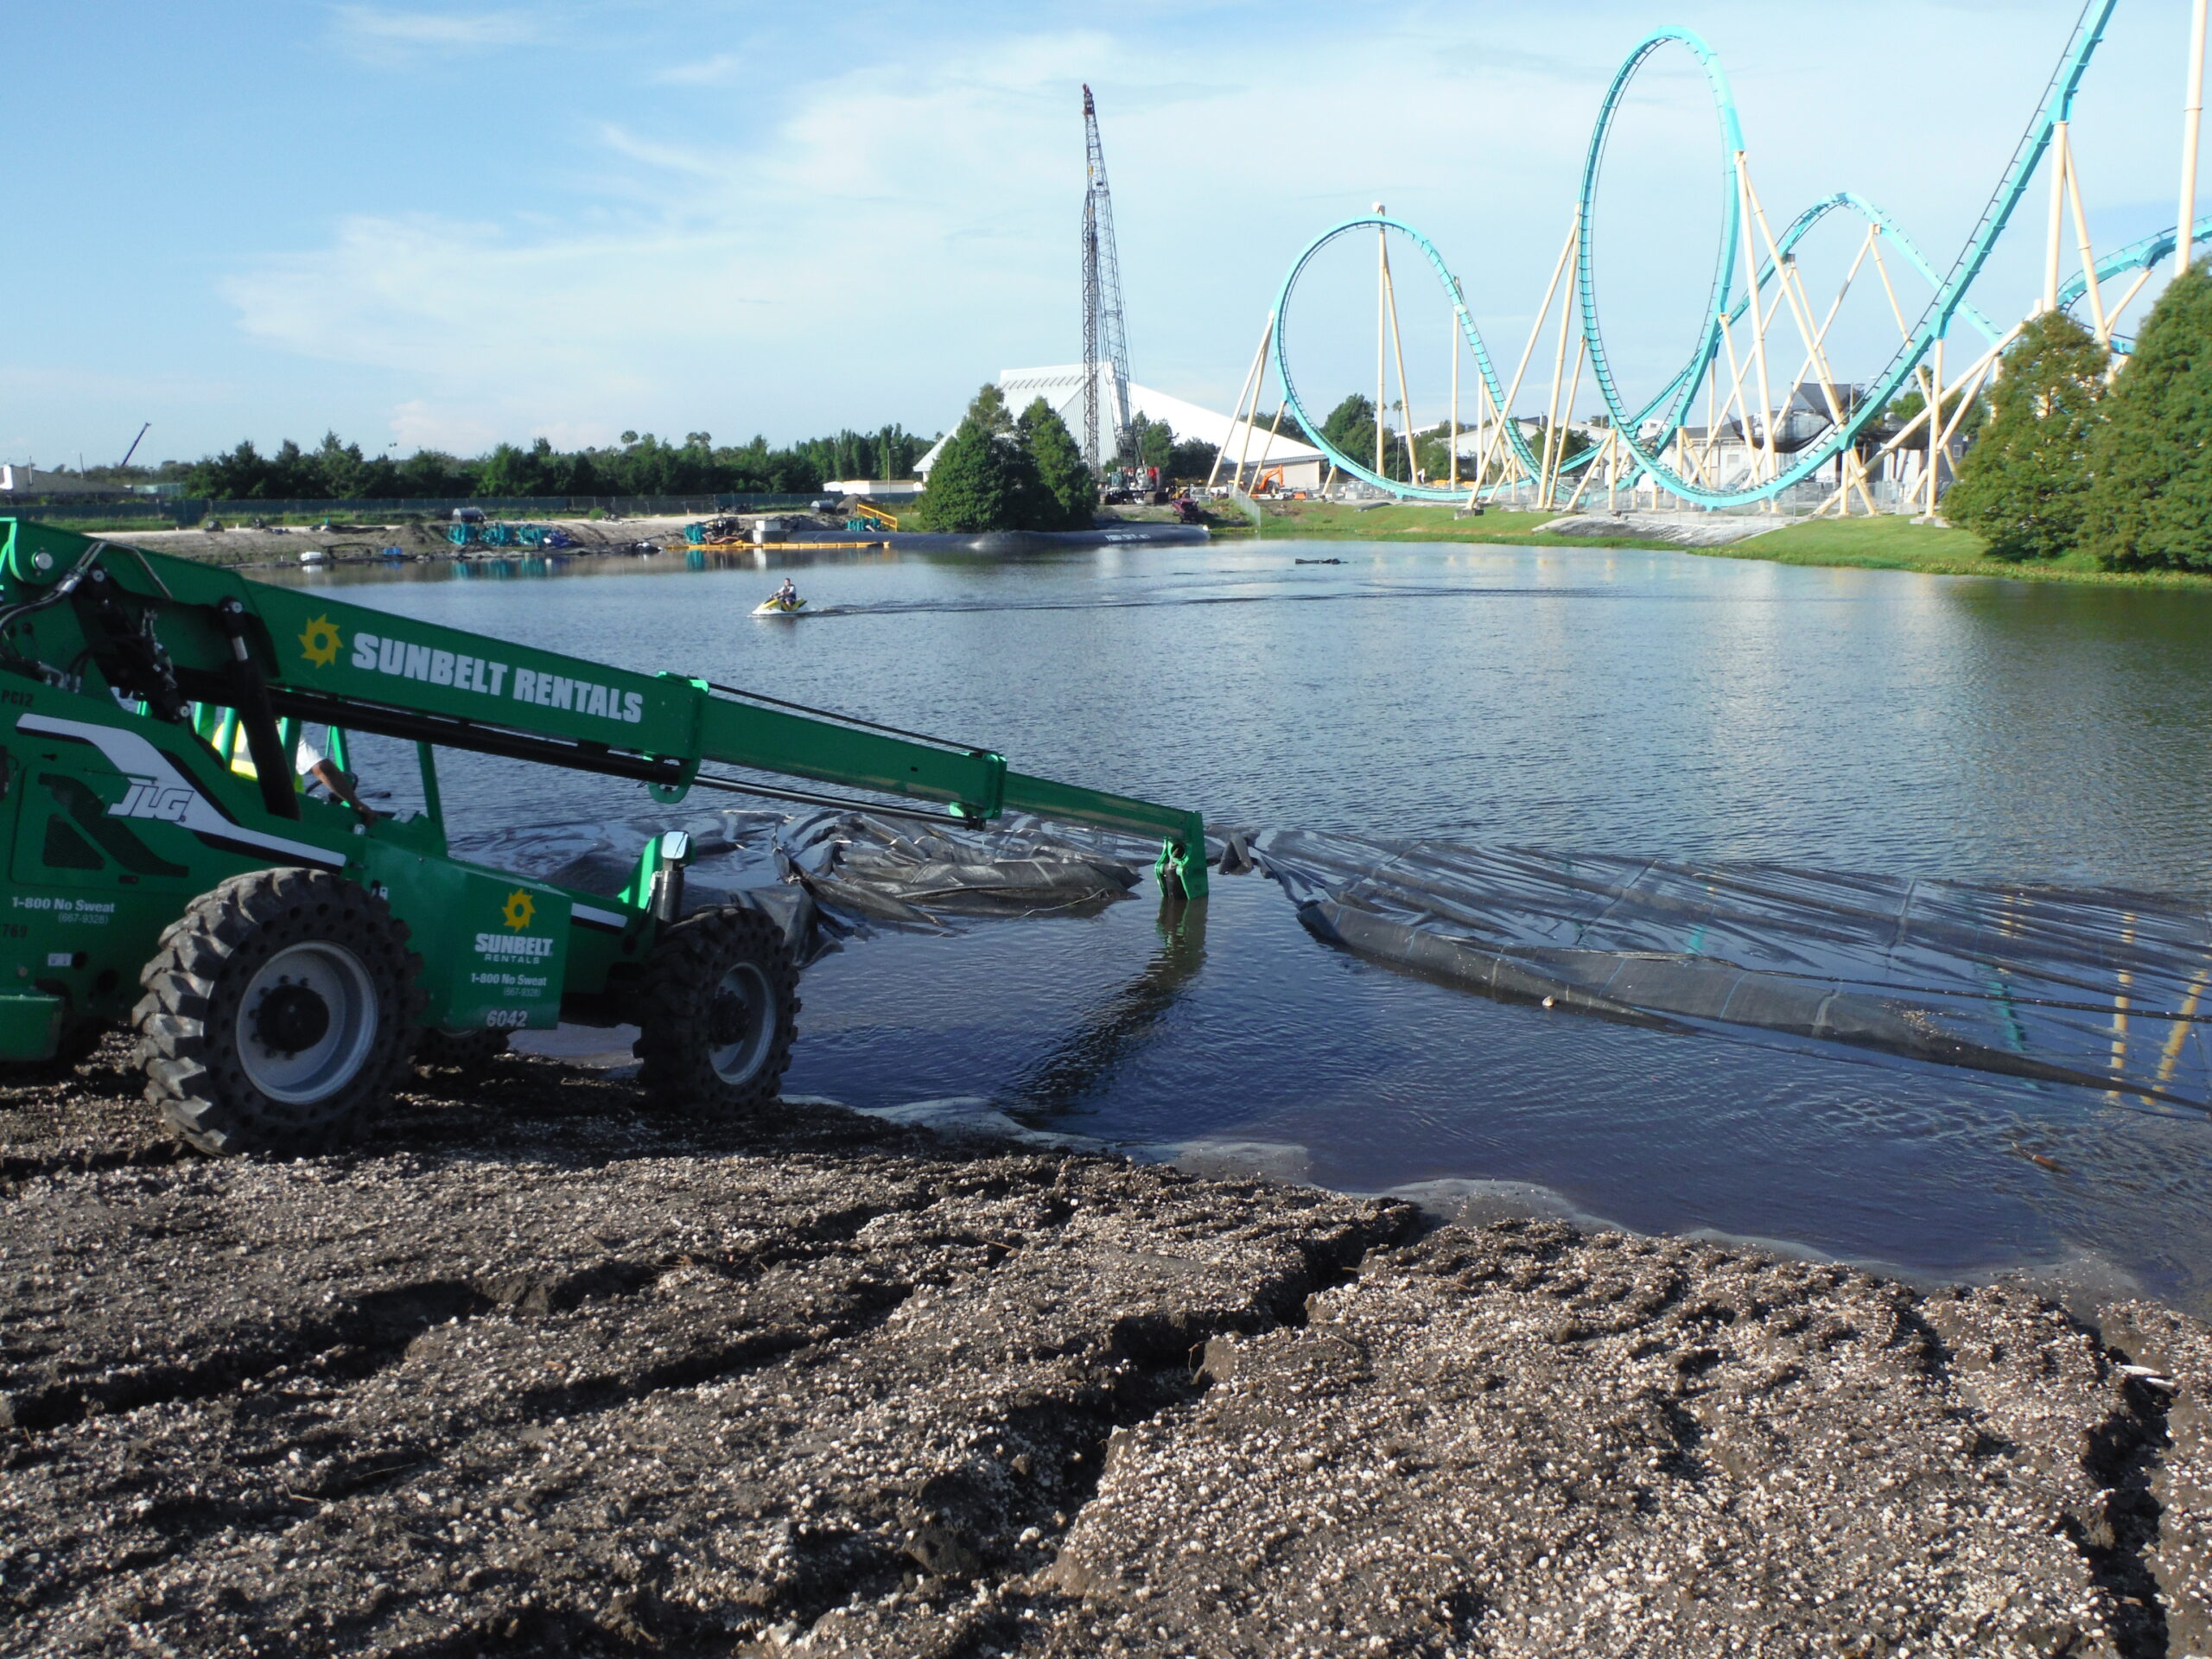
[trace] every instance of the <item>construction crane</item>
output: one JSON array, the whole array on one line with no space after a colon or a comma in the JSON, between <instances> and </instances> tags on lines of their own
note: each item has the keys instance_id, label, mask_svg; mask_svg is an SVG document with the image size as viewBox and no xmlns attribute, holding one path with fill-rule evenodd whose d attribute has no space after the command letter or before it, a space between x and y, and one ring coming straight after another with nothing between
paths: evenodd
<instances>
[{"instance_id":1,"label":"construction crane","mask_svg":"<svg viewBox=\"0 0 2212 1659\"><path fill-rule=\"evenodd\" d=\"M1084 459L1096 475L1103 474L1109 461L1120 458L1133 430L1128 400L1128 357L1110 197L1094 100L1087 84L1082 90L1087 151L1087 168L1082 238L1084 389ZM1115 403L1110 446L1102 446L1101 372L1110 372Z\"/></svg>"},{"instance_id":2,"label":"construction crane","mask_svg":"<svg viewBox=\"0 0 2212 1659\"><path fill-rule=\"evenodd\" d=\"M149 1101L186 1141L208 1153L305 1149L336 1140L386 1096L422 1042L465 1055L517 1028L634 1023L644 1086L662 1098L721 1109L773 1099L795 1036L797 972L779 931L759 908L684 906L688 837L672 830L646 842L628 887L612 897L479 866L449 855L435 752L455 748L637 780L665 805L699 788L974 824L1013 811L1160 837L1162 894L1198 899L1207 891L1204 824L1197 814L1014 772L1001 755L671 673L643 674L399 617L23 520L0 517L0 830L10 853L0 914L0 1062L81 1058L113 1025L135 1027ZM361 810L346 784L347 737L365 733L416 743L426 810L382 817ZM330 728L318 774L345 800L303 793L297 772L305 721ZM868 791L877 800L825 795L791 780Z\"/></svg>"}]
</instances>

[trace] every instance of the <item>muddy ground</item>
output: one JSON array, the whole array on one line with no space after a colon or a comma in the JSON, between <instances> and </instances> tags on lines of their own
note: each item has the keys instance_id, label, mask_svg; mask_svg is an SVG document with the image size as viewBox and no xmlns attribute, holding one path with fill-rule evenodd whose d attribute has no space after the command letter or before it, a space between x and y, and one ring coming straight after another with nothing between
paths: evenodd
<instances>
[{"instance_id":1,"label":"muddy ground","mask_svg":"<svg viewBox=\"0 0 2212 1659\"><path fill-rule=\"evenodd\" d=\"M429 1082L348 1156L218 1163L180 1152L148 1124L117 1044L82 1075L0 1091L0 1641L6 1652L1040 1655L2169 1655L2212 1653L2212 1334L2143 1304L2107 1309L2096 1331L2016 1289L1923 1294L1856 1272L1696 1243L1580 1234L1553 1222L1429 1230L1408 1206L1260 1183L1216 1183L1096 1156L961 1143L817 1105L712 1124L650 1109L620 1078L512 1057L479 1084Z\"/></svg>"}]
</instances>

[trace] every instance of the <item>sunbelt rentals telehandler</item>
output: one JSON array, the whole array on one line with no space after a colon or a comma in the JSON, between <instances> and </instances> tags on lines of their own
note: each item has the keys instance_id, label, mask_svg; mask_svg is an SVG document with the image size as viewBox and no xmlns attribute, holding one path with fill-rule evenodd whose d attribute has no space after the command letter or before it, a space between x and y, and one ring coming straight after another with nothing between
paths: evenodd
<instances>
[{"instance_id":1,"label":"sunbelt rentals telehandler","mask_svg":"<svg viewBox=\"0 0 2212 1659\"><path fill-rule=\"evenodd\" d=\"M773 922L747 906L685 909L688 837L673 831L647 842L628 887L612 898L474 865L448 854L435 750L467 750L637 780L663 805L703 787L816 804L881 807L976 824L1012 810L1163 839L1157 871L1165 894L1203 898L1207 863L1199 815L1013 772L1000 755L670 673L641 674L383 613L22 519L0 518L0 830L9 856L0 931L0 1062L76 1061L116 1024L135 1028L149 1103L187 1141L208 1153L307 1149L340 1139L391 1090L419 1044L461 1053L518 1028L635 1023L644 1087L669 1100L722 1109L773 1099L795 1035L797 970ZM302 791L295 761L303 724L329 727L329 760L345 768L347 734L374 734L416 744L426 810L376 817ZM788 780L866 791L869 798L827 797Z\"/></svg>"}]
</instances>

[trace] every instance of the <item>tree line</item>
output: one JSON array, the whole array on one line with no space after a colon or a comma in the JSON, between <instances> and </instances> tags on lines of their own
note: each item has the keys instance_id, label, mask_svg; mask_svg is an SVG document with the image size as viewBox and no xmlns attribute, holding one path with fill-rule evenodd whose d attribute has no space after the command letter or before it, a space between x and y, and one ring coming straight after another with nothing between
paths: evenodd
<instances>
[{"instance_id":1,"label":"tree line","mask_svg":"<svg viewBox=\"0 0 2212 1659\"><path fill-rule=\"evenodd\" d=\"M1991 556L2013 563L2085 552L2107 569L2212 569L2212 275L2200 264L2177 276L2155 306L2115 376L2109 349L2066 314L2048 312L2030 322L2006 353L1981 429L1941 503L1944 518L1985 537Z\"/></svg>"},{"instance_id":2,"label":"tree line","mask_svg":"<svg viewBox=\"0 0 2212 1659\"><path fill-rule=\"evenodd\" d=\"M562 451L542 436L527 447L502 442L486 454L467 459L427 448L405 457L365 454L360 446L328 434L311 450L289 439L267 455L246 440L227 453L206 457L184 469L182 480L189 495L222 500L432 499L586 496L631 497L714 493L811 493L831 480L907 478L931 441L893 424L869 434L848 430L775 449L757 435L747 444L715 446L708 432L688 433L679 444L649 433L624 432L618 445Z\"/></svg>"}]
</instances>

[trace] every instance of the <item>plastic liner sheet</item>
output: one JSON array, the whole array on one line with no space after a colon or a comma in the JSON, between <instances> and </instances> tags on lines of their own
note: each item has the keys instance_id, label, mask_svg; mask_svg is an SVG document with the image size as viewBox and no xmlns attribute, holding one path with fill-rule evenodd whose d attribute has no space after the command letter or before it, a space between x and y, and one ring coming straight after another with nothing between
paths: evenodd
<instances>
[{"instance_id":1,"label":"plastic liner sheet","mask_svg":"<svg viewBox=\"0 0 2212 1659\"><path fill-rule=\"evenodd\" d=\"M2198 1107L2212 1103L2212 923L2202 903L2110 890L1996 886L1819 871L1750 862L1700 863L1273 830L1249 838L1249 858L1291 896L1307 930L1332 944L1503 998L1535 1000L1618 1019L1681 1027L1738 1027L1880 1051L1912 1059L2103 1089ZM1229 868L1246 847L1233 838Z\"/></svg>"},{"instance_id":2,"label":"plastic liner sheet","mask_svg":"<svg viewBox=\"0 0 2212 1659\"><path fill-rule=\"evenodd\" d=\"M958 918L1089 914L1126 895L1141 880L1140 871L1122 855L1119 836L1071 837L1065 831L1047 832L1033 820L1016 817L999 827L951 830L858 813L828 811L791 818L777 834L777 846L785 869L824 907L861 923L944 931Z\"/></svg>"},{"instance_id":3,"label":"plastic liner sheet","mask_svg":"<svg viewBox=\"0 0 2212 1659\"><path fill-rule=\"evenodd\" d=\"M667 830L684 830L693 837L693 861L685 873L686 912L719 905L742 904L774 916L798 960L810 963L848 937L878 928L953 931L963 920L991 917L1089 914L1125 896L1141 881L1140 844L1118 836L1046 830L1033 820L1016 817L996 827L948 828L854 812L777 813L722 810L655 815L626 820L518 828L458 839L454 852L475 861L611 897L630 884L645 842Z\"/></svg>"}]
</instances>

